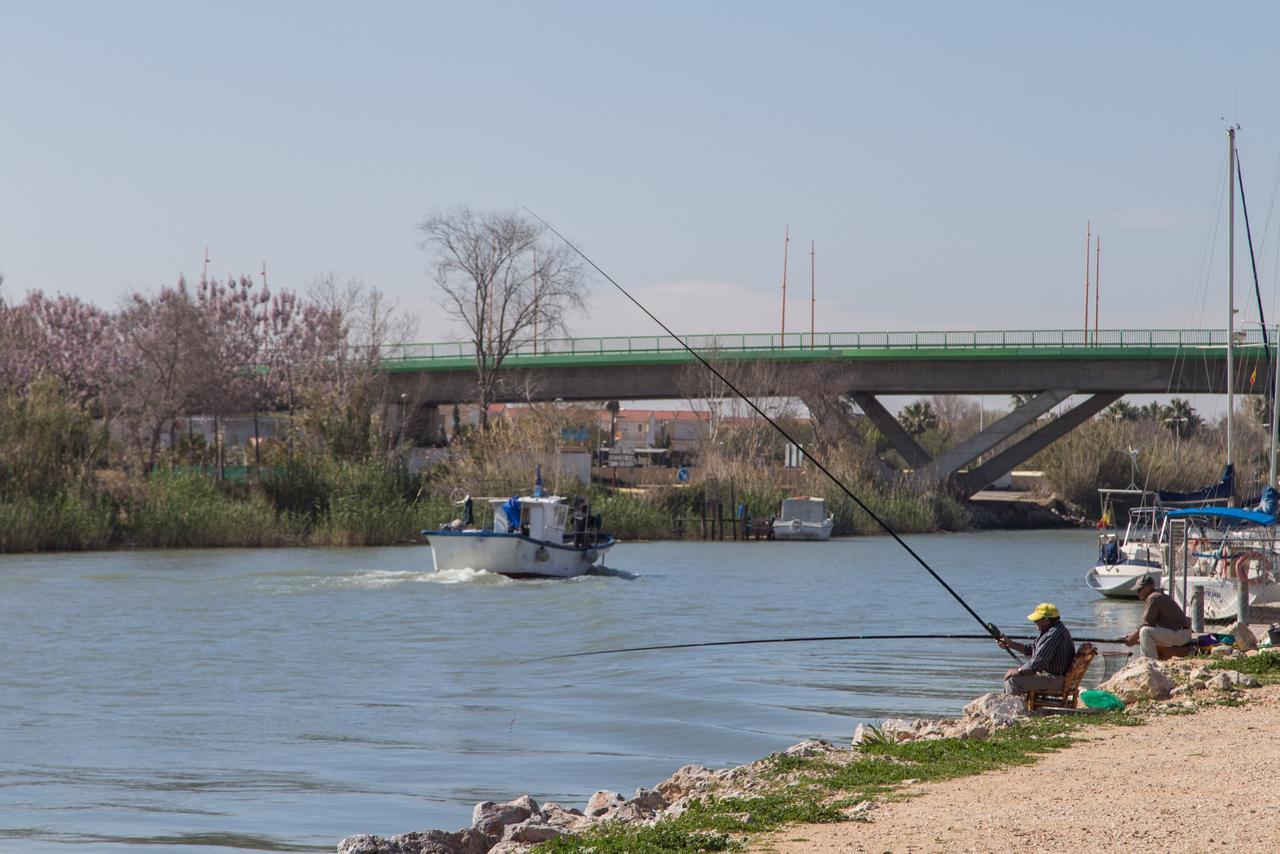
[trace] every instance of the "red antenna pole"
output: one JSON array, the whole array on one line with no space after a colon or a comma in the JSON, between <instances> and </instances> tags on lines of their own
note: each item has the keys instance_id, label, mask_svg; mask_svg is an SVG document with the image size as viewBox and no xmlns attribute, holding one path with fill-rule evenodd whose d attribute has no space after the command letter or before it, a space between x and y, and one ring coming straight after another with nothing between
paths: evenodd
<instances>
[{"instance_id":1,"label":"red antenna pole","mask_svg":"<svg viewBox=\"0 0 1280 854\"><path fill-rule=\"evenodd\" d=\"M1095 238L1096 244L1094 285L1095 304L1094 317L1094 340L1095 346L1098 342L1099 319L1100 307L1100 236Z\"/></svg>"},{"instance_id":2,"label":"red antenna pole","mask_svg":"<svg viewBox=\"0 0 1280 854\"><path fill-rule=\"evenodd\" d=\"M815 245L813 239L811 239L811 343L810 350L816 349L816 293L815 286L816 276Z\"/></svg>"},{"instance_id":3,"label":"red antenna pole","mask_svg":"<svg viewBox=\"0 0 1280 854\"><path fill-rule=\"evenodd\" d=\"M201 280L201 284L205 285L207 281L207 270L210 260L208 252L208 245L205 248Z\"/></svg>"},{"instance_id":4,"label":"red antenna pole","mask_svg":"<svg viewBox=\"0 0 1280 854\"><path fill-rule=\"evenodd\" d=\"M262 268L261 273L264 289L267 285L267 275L265 259L262 264Z\"/></svg>"},{"instance_id":5,"label":"red antenna pole","mask_svg":"<svg viewBox=\"0 0 1280 854\"><path fill-rule=\"evenodd\" d=\"M1091 240L1091 222L1087 222L1085 264L1084 303L1084 343L1088 344L1089 318L1089 293L1090 289L1089 274L1089 252Z\"/></svg>"},{"instance_id":6,"label":"red antenna pole","mask_svg":"<svg viewBox=\"0 0 1280 854\"><path fill-rule=\"evenodd\" d=\"M787 271L789 247L789 224L786 228L784 240L784 268L782 280L782 300L781 323L781 348L785 348L785 326L786 304Z\"/></svg>"},{"instance_id":7,"label":"red antenna pole","mask_svg":"<svg viewBox=\"0 0 1280 854\"><path fill-rule=\"evenodd\" d=\"M538 303L539 291L538 289L539 281L536 248L533 252L534 277L533 288L533 354L538 355L539 317L539 307Z\"/></svg>"}]
</instances>

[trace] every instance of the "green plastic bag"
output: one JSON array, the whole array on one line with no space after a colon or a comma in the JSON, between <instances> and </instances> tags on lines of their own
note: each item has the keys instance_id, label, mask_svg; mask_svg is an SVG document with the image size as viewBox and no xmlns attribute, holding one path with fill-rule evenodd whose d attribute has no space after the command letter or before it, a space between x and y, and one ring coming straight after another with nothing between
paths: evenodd
<instances>
[{"instance_id":1,"label":"green plastic bag","mask_svg":"<svg viewBox=\"0 0 1280 854\"><path fill-rule=\"evenodd\" d=\"M1104 690L1092 689L1081 692L1080 699L1087 708L1096 709L1107 711L1125 709L1125 703L1113 693Z\"/></svg>"}]
</instances>

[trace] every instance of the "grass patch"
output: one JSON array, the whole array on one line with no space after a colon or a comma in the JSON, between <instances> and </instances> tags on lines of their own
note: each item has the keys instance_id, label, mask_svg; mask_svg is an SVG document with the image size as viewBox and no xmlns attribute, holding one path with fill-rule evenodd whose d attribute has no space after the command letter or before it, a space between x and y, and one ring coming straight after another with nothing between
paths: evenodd
<instances>
[{"instance_id":1,"label":"grass patch","mask_svg":"<svg viewBox=\"0 0 1280 854\"><path fill-rule=\"evenodd\" d=\"M883 738L837 758L778 754L765 760L761 775L770 790L750 797L707 797L692 801L684 813L648 828L614 821L577 836L562 837L536 847L538 852L592 852L596 854L658 854L664 852L726 851L740 849L746 836L797 824L828 823L864 820L843 810L861 800L898 794L894 789L906 780L935 781L968 776L1007 766L1032 764L1043 754L1060 750L1079 738L1081 729L1101 725L1129 726L1142 724L1141 719L1124 711L1082 718L1055 717L1039 719L999 732L985 741L949 739L896 743Z\"/></svg>"},{"instance_id":2,"label":"grass patch","mask_svg":"<svg viewBox=\"0 0 1280 854\"><path fill-rule=\"evenodd\" d=\"M1280 652L1266 651L1256 656L1246 657L1239 657L1221 660L1215 660L1206 665L1212 669L1223 670L1233 670L1242 673L1255 675L1263 684L1271 684L1280 683Z\"/></svg>"}]
</instances>

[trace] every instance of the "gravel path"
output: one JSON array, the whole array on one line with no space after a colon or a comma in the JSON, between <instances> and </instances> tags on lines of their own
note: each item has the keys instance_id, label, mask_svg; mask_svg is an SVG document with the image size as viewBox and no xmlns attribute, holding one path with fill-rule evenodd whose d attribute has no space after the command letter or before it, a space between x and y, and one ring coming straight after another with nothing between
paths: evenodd
<instances>
[{"instance_id":1,"label":"gravel path","mask_svg":"<svg viewBox=\"0 0 1280 854\"><path fill-rule=\"evenodd\" d=\"M1192 715L1151 717L1142 727L1100 728L1089 733L1089 740L1040 759L1035 765L1010 768L978 776L908 787L920 797L881 805L869 813L871 822L797 826L754 843L751 852L913 852L1061 851L1190 852L1280 852L1280 685L1249 692L1250 702L1241 708L1211 707Z\"/></svg>"}]
</instances>

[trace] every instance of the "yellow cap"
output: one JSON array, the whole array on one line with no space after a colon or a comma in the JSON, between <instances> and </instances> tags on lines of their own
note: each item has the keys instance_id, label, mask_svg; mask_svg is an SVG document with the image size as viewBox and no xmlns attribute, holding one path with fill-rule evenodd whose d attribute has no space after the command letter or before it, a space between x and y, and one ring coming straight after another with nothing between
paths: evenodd
<instances>
[{"instance_id":1,"label":"yellow cap","mask_svg":"<svg viewBox=\"0 0 1280 854\"><path fill-rule=\"evenodd\" d=\"M1036 621L1047 618L1059 618L1059 611L1055 605L1051 603L1040 603L1027 618L1029 621Z\"/></svg>"}]
</instances>

